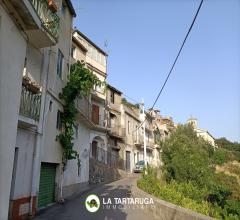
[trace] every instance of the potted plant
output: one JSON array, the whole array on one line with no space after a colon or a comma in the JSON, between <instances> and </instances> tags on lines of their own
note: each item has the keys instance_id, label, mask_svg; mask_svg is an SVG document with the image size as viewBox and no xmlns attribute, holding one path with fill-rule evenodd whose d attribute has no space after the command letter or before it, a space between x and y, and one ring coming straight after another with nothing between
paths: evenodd
<instances>
[{"instance_id":1,"label":"potted plant","mask_svg":"<svg viewBox=\"0 0 240 220\"><path fill-rule=\"evenodd\" d=\"M52 12L57 12L57 8L58 9L56 4L54 0L48 0L48 4L50 9L51 9Z\"/></svg>"},{"instance_id":2,"label":"potted plant","mask_svg":"<svg viewBox=\"0 0 240 220\"><path fill-rule=\"evenodd\" d=\"M40 86L35 83L31 83L31 85L30 83L28 87L29 89L32 93L37 94L40 92Z\"/></svg>"}]
</instances>

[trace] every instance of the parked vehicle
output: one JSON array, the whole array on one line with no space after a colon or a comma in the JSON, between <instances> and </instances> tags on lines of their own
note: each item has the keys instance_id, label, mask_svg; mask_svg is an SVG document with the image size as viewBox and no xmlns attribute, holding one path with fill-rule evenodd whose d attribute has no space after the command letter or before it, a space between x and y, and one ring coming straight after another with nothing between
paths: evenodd
<instances>
[{"instance_id":1,"label":"parked vehicle","mask_svg":"<svg viewBox=\"0 0 240 220\"><path fill-rule=\"evenodd\" d=\"M145 165L144 164L144 160L139 160L141 161L138 161L135 165L134 173L139 173L143 171Z\"/></svg>"}]
</instances>

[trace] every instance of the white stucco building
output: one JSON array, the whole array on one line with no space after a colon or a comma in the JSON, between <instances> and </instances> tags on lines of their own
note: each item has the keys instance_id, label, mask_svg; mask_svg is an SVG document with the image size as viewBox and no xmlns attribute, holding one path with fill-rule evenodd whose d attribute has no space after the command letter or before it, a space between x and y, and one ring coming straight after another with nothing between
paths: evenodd
<instances>
[{"instance_id":1,"label":"white stucco building","mask_svg":"<svg viewBox=\"0 0 240 220\"><path fill-rule=\"evenodd\" d=\"M193 128L197 135L197 136L202 138L214 147L217 147L216 143L215 145L215 140L213 136L206 130L199 128L198 129L197 123L197 119L193 118L189 118L191 119L188 119L187 123L191 125L192 125Z\"/></svg>"},{"instance_id":2,"label":"white stucco building","mask_svg":"<svg viewBox=\"0 0 240 220\"><path fill-rule=\"evenodd\" d=\"M72 18L76 15L70 0L59 0L49 5L47 1L39 1L25 0L11 1L0 1L0 84L0 106L1 104L0 117L1 124L0 131L0 199L0 219L18 219L26 217L29 215L34 215L37 209L54 201L56 197L55 183L57 182L57 163L61 164L61 158L58 153L60 148L55 151L54 149L55 135L52 142L46 143L46 135L53 135L54 129L44 131L52 119L52 124L56 124L56 117L48 118L49 114L49 110L54 111L57 104L56 100L49 94L54 91L58 97L57 89L61 89L61 84L64 80L56 81L56 68L60 47L66 57L70 55ZM41 184L41 179L50 173L42 171L44 166L50 168L56 167L52 170L51 181L46 188ZM67 61L63 67L68 72ZM47 199L41 199L42 195Z\"/></svg>"}]
</instances>

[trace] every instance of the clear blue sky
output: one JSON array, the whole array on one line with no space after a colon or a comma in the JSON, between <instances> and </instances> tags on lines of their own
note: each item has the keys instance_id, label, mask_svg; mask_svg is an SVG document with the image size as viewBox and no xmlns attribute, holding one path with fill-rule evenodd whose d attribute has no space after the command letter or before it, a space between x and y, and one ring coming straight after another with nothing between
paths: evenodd
<instances>
[{"instance_id":1,"label":"clear blue sky","mask_svg":"<svg viewBox=\"0 0 240 220\"><path fill-rule=\"evenodd\" d=\"M159 90L163 83L196 11L200 1L194 0L108 0L72 0L78 15L73 24L97 44L108 52L108 82L129 96L139 101L144 98L146 106L151 106ZM205 0L197 20L166 87L156 106L164 116L172 116L175 122L185 123L190 116L198 118L199 127L206 129L216 138L224 136L233 141L240 141L240 0ZM104 49L104 43L107 39L108 47Z\"/></svg>"}]
</instances>

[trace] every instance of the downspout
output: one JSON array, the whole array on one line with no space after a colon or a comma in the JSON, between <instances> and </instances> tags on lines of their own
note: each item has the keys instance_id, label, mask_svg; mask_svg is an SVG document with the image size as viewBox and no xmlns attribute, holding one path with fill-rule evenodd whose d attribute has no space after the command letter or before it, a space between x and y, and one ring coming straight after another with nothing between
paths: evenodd
<instances>
[{"instance_id":1,"label":"downspout","mask_svg":"<svg viewBox=\"0 0 240 220\"><path fill-rule=\"evenodd\" d=\"M64 172L66 168L67 162L67 160L65 166L62 162L60 172L61 172L60 175L60 194L58 202L61 203L65 202L64 201L63 194L63 188L64 176ZM72 43L73 31L71 27L70 36L69 46L68 57L68 75L70 74L71 64L71 55ZM72 28L72 25L71 26Z\"/></svg>"},{"instance_id":2,"label":"downspout","mask_svg":"<svg viewBox=\"0 0 240 220\"><path fill-rule=\"evenodd\" d=\"M44 136L44 132L43 132L45 125L45 119L47 115L48 111L46 111L46 94L48 83L48 79L50 62L50 58L51 48L48 49L48 51L47 68L45 78L44 76L42 91L41 100L40 115L39 124L37 128L37 135L36 139L35 150L33 156L32 180L31 189L31 194L29 208L29 215L33 216L35 214L35 210L33 210L33 205L34 199L37 195L37 184L39 183L40 173L41 162L40 161L41 147L43 142ZM43 70L42 70L44 73L45 60L43 57ZM44 50L43 56L45 57L45 52ZM36 201L35 206L37 203Z\"/></svg>"}]
</instances>

